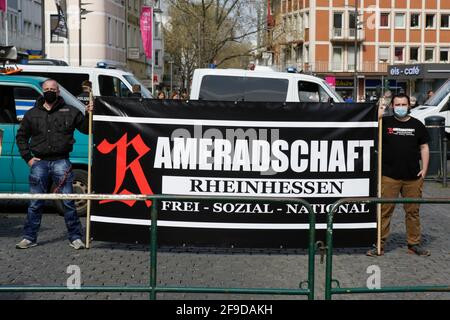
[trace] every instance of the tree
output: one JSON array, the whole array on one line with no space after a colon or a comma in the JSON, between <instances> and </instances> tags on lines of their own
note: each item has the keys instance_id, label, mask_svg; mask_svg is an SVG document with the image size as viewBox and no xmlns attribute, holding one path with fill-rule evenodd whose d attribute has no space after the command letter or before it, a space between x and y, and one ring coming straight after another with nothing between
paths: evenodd
<instances>
[{"instance_id":1,"label":"tree","mask_svg":"<svg viewBox=\"0 0 450 320\"><path fill-rule=\"evenodd\" d=\"M188 87L195 68L205 67L213 63L218 66L241 67L248 62L256 46L254 38L258 28L257 21L252 9L258 0L168 0L169 5L168 14L168 22L165 27L165 50L174 60L174 64L179 68L183 84Z\"/></svg>"}]
</instances>

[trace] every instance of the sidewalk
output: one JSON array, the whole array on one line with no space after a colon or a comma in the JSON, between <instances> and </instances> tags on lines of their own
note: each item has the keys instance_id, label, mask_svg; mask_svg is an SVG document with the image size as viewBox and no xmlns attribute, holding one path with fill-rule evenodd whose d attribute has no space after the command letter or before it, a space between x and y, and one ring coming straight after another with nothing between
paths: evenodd
<instances>
[{"instance_id":1,"label":"sidewalk","mask_svg":"<svg viewBox=\"0 0 450 320\"><path fill-rule=\"evenodd\" d=\"M27 206L11 207L0 206L0 212L22 212L18 213L0 213L0 285L48 285L59 286L66 285L68 277L67 266L76 265L81 269L82 285L141 285L148 283L150 258L147 246L97 242L92 243L92 249L76 251L68 246L63 218L55 214L46 214L43 218L38 247L27 250L15 250L15 243L20 240ZM299 283L307 279L307 250L269 249L178 248L164 247L158 253L158 284L174 286L250 287L298 288ZM387 244L385 256L376 258L365 257L366 248L339 249L335 251L333 278L339 280L341 286L352 287L366 286L367 279L370 275L366 271L369 266L378 265L381 269L381 286L406 285L450 285L450 205L422 205L423 244L432 251L432 255L427 258L409 255L406 251L404 219L403 209L398 205L394 216L391 236ZM1 299L148 299L148 294L95 293L83 294L26 293L13 294L0 294ZM197 300L218 299L306 299L306 297L208 294L165 294L158 294L158 299L193 299ZM450 299L450 293L395 293L387 294L341 295L332 298L339 299ZM441 184L426 181L423 197L450 197L450 188L443 189ZM320 256L316 255L316 299L323 299L325 266L320 264Z\"/></svg>"}]
</instances>

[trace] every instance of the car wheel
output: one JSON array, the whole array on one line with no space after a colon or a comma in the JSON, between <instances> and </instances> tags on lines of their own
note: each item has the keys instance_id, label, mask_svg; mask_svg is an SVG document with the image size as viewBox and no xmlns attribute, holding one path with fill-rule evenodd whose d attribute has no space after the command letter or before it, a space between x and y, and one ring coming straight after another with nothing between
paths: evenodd
<instances>
[{"instance_id":1,"label":"car wheel","mask_svg":"<svg viewBox=\"0 0 450 320\"><path fill-rule=\"evenodd\" d=\"M87 194L88 190L88 176L87 171L79 169L73 169L74 176L73 187L73 192L77 194ZM75 200L75 204L78 216L82 217L86 216L87 212L87 200ZM54 203L56 208L61 215L64 215L64 208L62 200L55 200ZM53 185L52 190L56 187Z\"/></svg>"}]
</instances>

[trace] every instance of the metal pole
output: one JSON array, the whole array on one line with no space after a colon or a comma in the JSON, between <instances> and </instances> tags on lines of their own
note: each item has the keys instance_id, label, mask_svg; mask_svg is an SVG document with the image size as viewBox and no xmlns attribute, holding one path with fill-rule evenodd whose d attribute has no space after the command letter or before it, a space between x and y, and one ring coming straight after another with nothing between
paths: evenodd
<instances>
[{"instance_id":1,"label":"metal pole","mask_svg":"<svg viewBox=\"0 0 450 320\"><path fill-rule=\"evenodd\" d=\"M379 125L378 134L378 173L377 177L378 181L378 193L377 191L378 198L382 198L382 138L383 134L382 117L378 120ZM377 206L377 254L381 256L381 203L378 203Z\"/></svg>"},{"instance_id":2,"label":"metal pole","mask_svg":"<svg viewBox=\"0 0 450 320\"><path fill-rule=\"evenodd\" d=\"M355 27L354 56L354 102L358 102L358 85L357 80L358 82L357 71L357 66L358 58L357 60L358 50L358 0L355 0Z\"/></svg>"},{"instance_id":3,"label":"metal pole","mask_svg":"<svg viewBox=\"0 0 450 320\"><path fill-rule=\"evenodd\" d=\"M91 171L92 165L92 132L93 118L93 114L90 110L89 114L89 118L88 147L88 193L90 196L92 189L92 169ZM91 204L91 200L87 200L87 205L86 228L86 248L89 249L90 247L90 224ZM89 92L89 104L93 104L94 99L93 96L92 87Z\"/></svg>"},{"instance_id":4,"label":"metal pole","mask_svg":"<svg viewBox=\"0 0 450 320\"><path fill-rule=\"evenodd\" d=\"M448 164L447 157L448 147L447 149L448 144L448 140L444 130L444 136L442 140L443 142L443 161L443 187L446 188L447 186L447 174L448 174L447 170Z\"/></svg>"},{"instance_id":5,"label":"metal pole","mask_svg":"<svg viewBox=\"0 0 450 320\"><path fill-rule=\"evenodd\" d=\"M170 94L172 94L173 88L173 61L170 61L170 71L171 75L170 82Z\"/></svg>"},{"instance_id":6,"label":"metal pole","mask_svg":"<svg viewBox=\"0 0 450 320\"><path fill-rule=\"evenodd\" d=\"M156 290L155 290L157 279L156 281L157 273L157 220L158 200L154 199L152 203L151 210L151 217L150 238L151 236L150 243L150 285L152 289L150 293L150 300L156 300Z\"/></svg>"},{"instance_id":7,"label":"metal pole","mask_svg":"<svg viewBox=\"0 0 450 320\"><path fill-rule=\"evenodd\" d=\"M46 21L45 16L46 18L45 11L45 0L42 0L41 3L41 11L42 9L41 16L41 26L42 34L41 32L42 39L41 44L42 42L42 48L41 50L42 58L45 58L46 56L45 48L46 42L46 32L45 34L46 26Z\"/></svg>"},{"instance_id":8,"label":"metal pole","mask_svg":"<svg viewBox=\"0 0 450 320\"><path fill-rule=\"evenodd\" d=\"M155 61L154 42L154 8L152 5L152 29L151 36L152 58L151 77L151 81L152 95L154 95L154 67Z\"/></svg>"},{"instance_id":9,"label":"metal pole","mask_svg":"<svg viewBox=\"0 0 450 320\"><path fill-rule=\"evenodd\" d=\"M78 1L79 5L79 46L78 44L79 50L79 66L83 65L82 64L82 28L82 23L81 6L81 0Z\"/></svg>"},{"instance_id":10,"label":"metal pole","mask_svg":"<svg viewBox=\"0 0 450 320\"><path fill-rule=\"evenodd\" d=\"M5 46L8 46L9 44L9 38L8 31L9 33L8 26L8 0L6 0L5 3Z\"/></svg>"}]
</instances>

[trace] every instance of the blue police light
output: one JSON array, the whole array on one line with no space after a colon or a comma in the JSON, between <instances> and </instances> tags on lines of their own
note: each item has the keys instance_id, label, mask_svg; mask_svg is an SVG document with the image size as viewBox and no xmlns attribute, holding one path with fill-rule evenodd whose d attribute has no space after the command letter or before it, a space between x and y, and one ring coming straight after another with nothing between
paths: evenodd
<instances>
[{"instance_id":1,"label":"blue police light","mask_svg":"<svg viewBox=\"0 0 450 320\"><path fill-rule=\"evenodd\" d=\"M297 69L294 67L288 67L286 71L289 73L297 73Z\"/></svg>"},{"instance_id":2,"label":"blue police light","mask_svg":"<svg viewBox=\"0 0 450 320\"><path fill-rule=\"evenodd\" d=\"M98 62L97 64L97 68L107 68L107 63L103 62Z\"/></svg>"}]
</instances>

